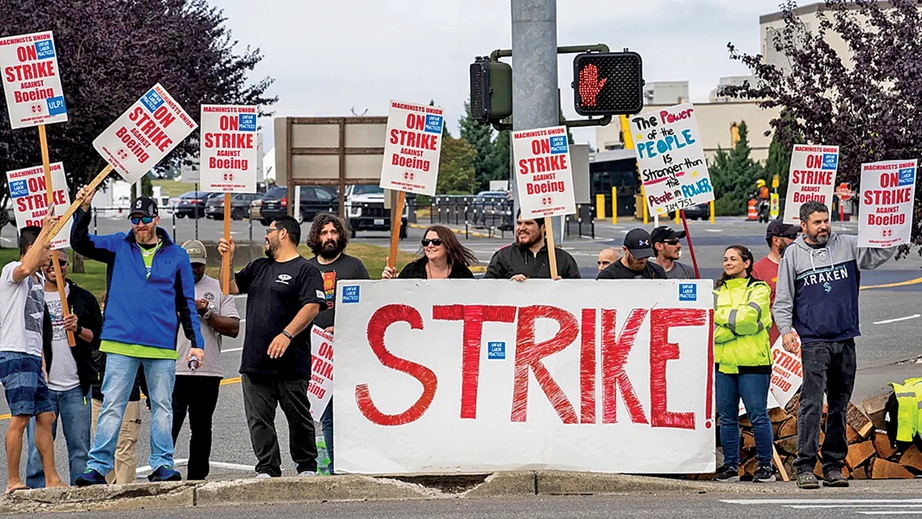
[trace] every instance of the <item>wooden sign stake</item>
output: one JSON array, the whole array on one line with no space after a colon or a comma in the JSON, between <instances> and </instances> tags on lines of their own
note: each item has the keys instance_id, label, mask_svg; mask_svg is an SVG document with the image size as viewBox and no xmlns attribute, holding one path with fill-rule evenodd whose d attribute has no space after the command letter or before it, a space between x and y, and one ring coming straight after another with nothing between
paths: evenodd
<instances>
[{"instance_id":1,"label":"wooden sign stake","mask_svg":"<svg viewBox=\"0 0 922 519\"><path fill-rule=\"evenodd\" d=\"M556 279L558 276L558 270L555 245L552 217L548 217L544 219L546 223L545 228L545 236L547 244L551 279Z\"/></svg>"},{"instance_id":2,"label":"wooden sign stake","mask_svg":"<svg viewBox=\"0 0 922 519\"><path fill-rule=\"evenodd\" d=\"M65 224L82 204L82 200L75 200L54 225L51 231L46 238L45 245L53 239L61 230ZM86 187L86 191L95 191L98 186L104 181L113 169L113 166L107 165Z\"/></svg>"},{"instance_id":3,"label":"wooden sign stake","mask_svg":"<svg viewBox=\"0 0 922 519\"><path fill-rule=\"evenodd\" d=\"M222 290L225 295L229 294L230 271L232 267L230 261L230 255L225 254L222 258L221 280ZM231 216L231 193L224 193L224 239L229 242L230 238Z\"/></svg>"},{"instance_id":4,"label":"wooden sign stake","mask_svg":"<svg viewBox=\"0 0 922 519\"><path fill-rule=\"evenodd\" d=\"M396 260L398 248L399 238L402 221L402 215L405 202L405 192L399 190L396 204L392 207L391 238L390 250L387 265L396 270Z\"/></svg>"}]
</instances>

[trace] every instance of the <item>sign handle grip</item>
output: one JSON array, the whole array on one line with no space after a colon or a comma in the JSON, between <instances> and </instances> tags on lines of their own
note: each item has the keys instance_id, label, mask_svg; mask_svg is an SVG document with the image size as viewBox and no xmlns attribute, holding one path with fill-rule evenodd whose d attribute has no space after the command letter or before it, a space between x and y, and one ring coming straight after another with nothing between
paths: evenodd
<instances>
[{"instance_id":1,"label":"sign handle grip","mask_svg":"<svg viewBox=\"0 0 922 519\"><path fill-rule=\"evenodd\" d=\"M399 191L396 203L392 209L391 230L391 240L388 261L387 265L392 268L396 269L396 259L397 255L400 231L402 220L402 215L405 202L405 191Z\"/></svg>"},{"instance_id":2,"label":"sign handle grip","mask_svg":"<svg viewBox=\"0 0 922 519\"><path fill-rule=\"evenodd\" d=\"M551 278L555 280L558 276L558 269L554 236L552 217L545 218L546 225L545 228L545 234L547 245Z\"/></svg>"},{"instance_id":3,"label":"sign handle grip","mask_svg":"<svg viewBox=\"0 0 922 519\"><path fill-rule=\"evenodd\" d=\"M693 246L691 237L688 226L687 221L684 210L680 210L681 218L687 241L694 268L696 279L701 279L700 275L697 261Z\"/></svg>"},{"instance_id":4,"label":"sign handle grip","mask_svg":"<svg viewBox=\"0 0 922 519\"><path fill-rule=\"evenodd\" d=\"M69 220L82 203L82 200L75 200L62 215L52 228L45 240L45 246L59 233L64 226L67 220ZM87 190L94 191L107 177L113 169L113 165L108 165L86 186Z\"/></svg>"},{"instance_id":5,"label":"sign handle grip","mask_svg":"<svg viewBox=\"0 0 922 519\"><path fill-rule=\"evenodd\" d=\"M229 294L230 270L231 270L230 255L227 254L222 257L221 282L222 290L225 295ZM224 198L224 239L228 242L230 239L231 213L231 193L225 193Z\"/></svg>"},{"instance_id":6,"label":"sign handle grip","mask_svg":"<svg viewBox=\"0 0 922 519\"><path fill-rule=\"evenodd\" d=\"M46 206L50 212L53 210L54 204L52 179L50 169L50 162L46 131L44 124L39 124L38 128L46 191ZM57 290L59 294L62 305L62 317L67 318L70 314L69 308L67 303L65 286L58 257L56 253L52 253L52 263L55 275ZM69 330L66 333L69 346L73 347L76 345L73 331Z\"/></svg>"}]
</instances>

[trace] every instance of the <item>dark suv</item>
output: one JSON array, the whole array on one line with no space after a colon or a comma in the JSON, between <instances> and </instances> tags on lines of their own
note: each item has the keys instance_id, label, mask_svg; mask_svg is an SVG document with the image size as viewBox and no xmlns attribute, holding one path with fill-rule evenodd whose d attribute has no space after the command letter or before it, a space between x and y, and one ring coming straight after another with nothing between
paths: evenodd
<instances>
[{"instance_id":1,"label":"dark suv","mask_svg":"<svg viewBox=\"0 0 922 519\"><path fill-rule=\"evenodd\" d=\"M194 218L200 218L204 216L207 202L211 197L218 196L224 197L222 193L212 193L201 191L191 191L181 195L179 202L174 210L175 215L179 218L187 217Z\"/></svg>"},{"instance_id":2,"label":"dark suv","mask_svg":"<svg viewBox=\"0 0 922 519\"><path fill-rule=\"evenodd\" d=\"M338 210L338 196L332 189L322 186L301 186L300 205L300 216L299 221L309 221L319 212L330 212L335 214ZM260 209L261 223L268 226L275 219L288 215L288 209L289 201L287 197L287 186L277 186L269 189L262 199Z\"/></svg>"}]
</instances>

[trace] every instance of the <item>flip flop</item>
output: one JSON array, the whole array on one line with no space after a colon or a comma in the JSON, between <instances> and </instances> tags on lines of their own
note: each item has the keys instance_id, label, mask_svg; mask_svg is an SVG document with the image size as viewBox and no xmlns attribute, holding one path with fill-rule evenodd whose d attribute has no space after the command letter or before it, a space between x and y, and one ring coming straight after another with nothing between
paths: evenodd
<instances>
[{"instance_id":1,"label":"flip flop","mask_svg":"<svg viewBox=\"0 0 922 519\"><path fill-rule=\"evenodd\" d=\"M6 495L10 495L18 491L24 490L28 490L31 488L30 487L23 485L24 486L15 487L11 489L7 489L5 493Z\"/></svg>"}]
</instances>

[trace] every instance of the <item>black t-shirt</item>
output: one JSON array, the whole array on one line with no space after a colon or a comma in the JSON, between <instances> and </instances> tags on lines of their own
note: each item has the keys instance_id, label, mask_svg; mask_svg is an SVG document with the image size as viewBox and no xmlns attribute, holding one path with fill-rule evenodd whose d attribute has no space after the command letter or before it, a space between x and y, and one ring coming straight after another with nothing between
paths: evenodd
<instances>
[{"instance_id":1,"label":"black t-shirt","mask_svg":"<svg viewBox=\"0 0 922 519\"><path fill-rule=\"evenodd\" d=\"M318 268L322 275L323 285L326 301L326 305L322 307L320 312L312 324L324 329L334 325L336 292L336 286L337 280L364 280L369 279L369 275L361 260L343 253L333 262L326 264L322 264L318 261L316 256L307 261Z\"/></svg>"},{"instance_id":2,"label":"black t-shirt","mask_svg":"<svg viewBox=\"0 0 922 519\"><path fill-rule=\"evenodd\" d=\"M295 336L283 356L277 359L271 359L267 352L269 344L292 320L305 305L318 304L322 308L326 306L322 277L318 269L303 257L299 256L286 262L279 262L266 258L257 259L235 274L235 279L240 292L249 294L246 309L247 324L241 362L240 373L269 375L290 379L311 377L310 333L308 328Z\"/></svg>"},{"instance_id":3,"label":"black t-shirt","mask_svg":"<svg viewBox=\"0 0 922 519\"><path fill-rule=\"evenodd\" d=\"M428 279L428 274L426 268L427 262L425 258L421 258L407 264L399 274L398 279ZM474 275L467 266L459 264L453 264L447 279L473 279Z\"/></svg>"},{"instance_id":4,"label":"black t-shirt","mask_svg":"<svg viewBox=\"0 0 922 519\"><path fill-rule=\"evenodd\" d=\"M663 268L657 264L650 257L642 271L634 271L624 266L621 260L616 261L598 274L597 279L666 279L667 277Z\"/></svg>"}]
</instances>

